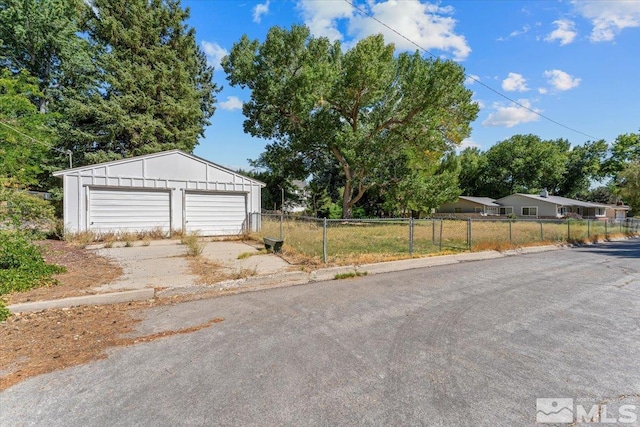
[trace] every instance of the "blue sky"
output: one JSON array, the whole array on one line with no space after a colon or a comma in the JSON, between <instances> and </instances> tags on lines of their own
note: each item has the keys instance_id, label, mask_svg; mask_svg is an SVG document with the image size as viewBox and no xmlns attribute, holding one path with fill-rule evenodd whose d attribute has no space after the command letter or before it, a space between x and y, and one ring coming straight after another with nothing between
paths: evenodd
<instances>
[{"instance_id":1,"label":"blue sky","mask_svg":"<svg viewBox=\"0 0 640 427\"><path fill-rule=\"evenodd\" d=\"M583 133L575 132L519 107L469 78L468 85L481 109L470 136L462 146L477 146L484 150L515 134L535 134L545 139L567 138L574 146L597 138L611 142L620 134L640 131L640 0L544 1L475 0L431 2L415 0L352 0L356 5L438 57L455 60L466 69L466 73L498 92L553 120ZM218 62L245 33L252 39L263 40L269 28L276 25L287 28L294 24L307 24L315 36L325 36L349 46L368 35L382 33L387 41L395 43L397 50L415 51L416 47L372 19L360 13L346 0L282 0L246 1L224 0L183 0L183 5L191 9L190 25L195 28L197 41L215 68L215 81L224 87L218 98L217 111L194 153L226 167L249 169L248 160L259 156L268 141L253 138L243 133L241 103L250 98L250 93L229 86Z\"/></svg>"}]
</instances>

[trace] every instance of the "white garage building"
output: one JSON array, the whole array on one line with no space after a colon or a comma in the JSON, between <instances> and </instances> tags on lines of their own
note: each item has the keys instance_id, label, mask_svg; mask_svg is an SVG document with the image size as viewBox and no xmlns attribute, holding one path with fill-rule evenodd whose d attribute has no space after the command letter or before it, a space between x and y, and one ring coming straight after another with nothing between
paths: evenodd
<instances>
[{"instance_id":1,"label":"white garage building","mask_svg":"<svg viewBox=\"0 0 640 427\"><path fill-rule=\"evenodd\" d=\"M250 217L259 219L259 215L250 215L261 211L261 189L265 184L193 155L177 150L158 153L65 170L53 174L63 179L63 210L66 229L71 232L92 231L98 233L148 231L161 229L168 234L173 230L183 230L205 236L228 235L240 234L251 226L254 230L259 224L250 224Z\"/></svg>"}]
</instances>

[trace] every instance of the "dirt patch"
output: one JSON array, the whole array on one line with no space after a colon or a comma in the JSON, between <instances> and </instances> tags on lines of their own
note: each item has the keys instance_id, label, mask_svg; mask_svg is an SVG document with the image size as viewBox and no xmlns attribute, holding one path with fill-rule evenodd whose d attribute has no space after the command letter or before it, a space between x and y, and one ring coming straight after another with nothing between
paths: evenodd
<instances>
[{"instance_id":1,"label":"dirt patch","mask_svg":"<svg viewBox=\"0 0 640 427\"><path fill-rule=\"evenodd\" d=\"M240 279L256 275L257 273L255 269L245 268L235 270L222 264L221 263L209 260L202 256L196 256L194 257L188 257L189 265L192 273L197 276L196 283L199 285L211 285L223 281Z\"/></svg>"},{"instance_id":2,"label":"dirt patch","mask_svg":"<svg viewBox=\"0 0 640 427\"><path fill-rule=\"evenodd\" d=\"M43 256L47 263L60 265L66 267L66 272L54 276L58 283L57 285L37 288L22 292L18 292L4 296L9 304L13 304L33 301L55 299L92 294L98 293L92 288L112 282L122 275L122 269L116 264L106 258L97 255L93 252L64 241L47 240L37 242L43 249Z\"/></svg>"},{"instance_id":3,"label":"dirt patch","mask_svg":"<svg viewBox=\"0 0 640 427\"><path fill-rule=\"evenodd\" d=\"M123 337L123 335L133 332L135 324L142 318L144 309L162 304L173 303L178 299L166 299L132 303L126 303L102 306L88 306L63 309L56 309L15 315L0 324L0 368L0 391L5 389L27 378L95 360L106 358L106 349L117 346L126 346L149 341L173 335L192 332L208 327L224 320L220 318L214 318L204 324L187 328L162 332L145 336Z\"/></svg>"}]
</instances>

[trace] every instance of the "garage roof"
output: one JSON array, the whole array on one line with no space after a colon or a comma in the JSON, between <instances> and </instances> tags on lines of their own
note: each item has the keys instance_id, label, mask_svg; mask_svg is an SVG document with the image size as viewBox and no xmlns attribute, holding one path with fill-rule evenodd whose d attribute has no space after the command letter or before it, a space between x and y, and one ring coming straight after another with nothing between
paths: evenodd
<instances>
[{"instance_id":1,"label":"garage roof","mask_svg":"<svg viewBox=\"0 0 640 427\"><path fill-rule=\"evenodd\" d=\"M240 176L265 188L266 184L258 180L249 177L200 157L176 149L139 156L132 157L106 162L96 164L86 165L74 168L54 172L53 175L58 177L62 177L69 174L79 173L99 167L119 165L134 162L141 160L177 154L198 162L204 163L210 166L237 176Z\"/></svg>"}]
</instances>

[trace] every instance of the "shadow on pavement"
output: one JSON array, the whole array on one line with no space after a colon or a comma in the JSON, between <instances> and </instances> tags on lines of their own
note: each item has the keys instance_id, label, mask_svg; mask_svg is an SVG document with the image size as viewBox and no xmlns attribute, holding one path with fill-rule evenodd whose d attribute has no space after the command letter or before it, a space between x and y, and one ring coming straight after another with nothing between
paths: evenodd
<instances>
[{"instance_id":1,"label":"shadow on pavement","mask_svg":"<svg viewBox=\"0 0 640 427\"><path fill-rule=\"evenodd\" d=\"M625 258L640 259L640 239L634 238L629 240L603 243L587 247L583 247L579 249L581 251L595 254Z\"/></svg>"}]
</instances>

